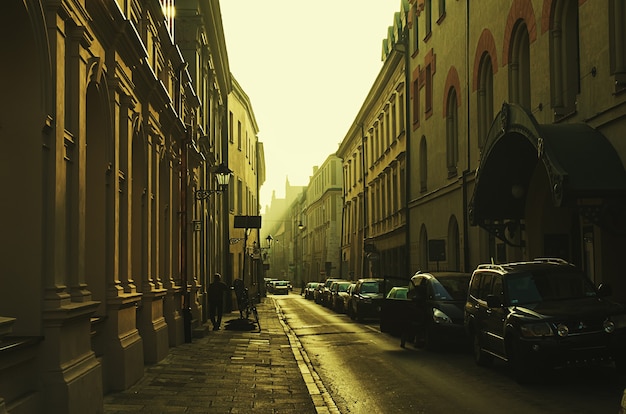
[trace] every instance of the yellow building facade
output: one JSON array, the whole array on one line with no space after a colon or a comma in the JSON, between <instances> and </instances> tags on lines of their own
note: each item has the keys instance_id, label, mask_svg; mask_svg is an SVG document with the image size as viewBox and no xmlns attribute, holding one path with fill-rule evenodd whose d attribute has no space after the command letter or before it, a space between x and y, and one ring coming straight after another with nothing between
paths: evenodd
<instances>
[{"instance_id":1,"label":"yellow building facade","mask_svg":"<svg viewBox=\"0 0 626 414\"><path fill-rule=\"evenodd\" d=\"M407 122L406 112L408 95L406 41L408 2L402 1L401 11L396 13L389 28L388 37L383 40L382 56L384 63L362 106L342 142L337 153L343 161L343 204L341 242L341 276L354 280L365 277L401 276L405 274L408 265L407 250L407 144L410 132Z\"/></svg>"},{"instance_id":2,"label":"yellow building facade","mask_svg":"<svg viewBox=\"0 0 626 414\"><path fill-rule=\"evenodd\" d=\"M260 267L259 247L259 228L249 228L246 236L246 228L235 228L235 216L247 216L260 217L260 211L259 190L265 180L265 164L262 144L258 138L259 129L250 100L236 80L232 78L233 89L229 97L229 124L230 128L228 148L229 167L233 170L229 192L229 272L225 281L229 283L236 279L241 279L253 292L257 292L258 284L261 271Z\"/></svg>"},{"instance_id":3,"label":"yellow building facade","mask_svg":"<svg viewBox=\"0 0 626 414\"><path fill-rule=\"evenodd\" d=\"M615 299L626 302L626 280L621 275L619 260L626 245L626 200L625 145L626 74L626 8L621 1L536 0L482 1L400 0L400 11L383 42L383 66L338 153L344 164L344 230L342 238L342 267L358 275L391 275L408 277L418 270L472 271L479 263L524 260L542 256L558 256L580 266L596 284L610 283ZM406 104L397 99L406 88ZM408 127L402 129L402 115Z\"/></svg>"},{"instance_id":4,"label":"yellow building facade","mask_svg":"<svg viewBox=\"0 0 626 414\"><path fill-rule=\"evenodd\" d=\"M176 16L173 1L9 1L2 4L0 52L3 59L0 80L0 139L4 144L0 162L0 180L4 194L0 203L0 343L0 413L101 413L104 393L126 389L142 377L145 365L164 359L169 349L203 332L203 274L223 267L227 243L208 242L228 233L227 204L216 203L203 210L195 195L200 190L216 190L213 171L217 164L226 163L227 103L231 85L218 2L176 1Z\"/></svg>"},{"instance_id":5,"label":"yellow building facade","mask_svg":"<svg viewBox=\"0 0 626 414\"><path fill-rule=\"evenodd\" d=\"M420 0L410 2L411 76L411 178L409 198L411 271L427 269L471 270L480 263L524 260L542 256L559 256L583 268L595 283L611 283L616 299L626 302L626 282L620 275L619 259L626 246L624 221L626 180L624 171L625 147L623 136L626 105L624 45L626 15L622 1L527 0L472 2Z\"/></svg>"}]
</instances>

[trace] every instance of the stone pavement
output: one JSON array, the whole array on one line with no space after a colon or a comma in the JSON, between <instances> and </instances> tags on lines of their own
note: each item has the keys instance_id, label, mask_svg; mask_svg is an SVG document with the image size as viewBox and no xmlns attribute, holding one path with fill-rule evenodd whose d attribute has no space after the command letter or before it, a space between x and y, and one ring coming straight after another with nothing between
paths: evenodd
<instances>
[{"instance_id":1,"label":"stone pavement","mask_svg":"<svg viewBox=\"0 0 626 414\"><path fill-rule=\"evenodd\" d=\"M244 330L238 322L239 312L224 314L222 330L210 331L206 336L170 349L168 356L157 364L146 367L144 375L135 385L122 392L109 394L104 397L104 410L105 414L146 413L302 413L339 413L332 399L324 387L297 338L285 322L277 302L270 296L257 306L261 328L260 333L255 323L254 330ZM232 326L237 329L225 329Z\"/></svg>"}]
</instances>

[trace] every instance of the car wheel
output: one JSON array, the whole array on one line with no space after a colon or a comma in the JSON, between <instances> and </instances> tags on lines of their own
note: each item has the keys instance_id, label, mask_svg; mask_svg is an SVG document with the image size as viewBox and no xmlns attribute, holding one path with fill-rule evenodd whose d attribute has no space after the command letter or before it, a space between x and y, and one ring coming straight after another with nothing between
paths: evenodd
<instances>
[{"instance_id":1,"label":"car wheel","mask_svg":"<svg viewBox=\"0 0 626 414\"><path fill-rule=\"evenodd\" d=\"M480 339L480 336L478 332L473 332L473 353L474 359L476 364L480 366L486 366L490 365L493 360L493 357L485 352L482 347L482 343Z\"/></svg>"},{"instance_id":2,"label":"car wheel","mask_svg":"<svg viewBox=\"0 0 626 414\"><path fill-rule=\"evenodd\" d=\"M356 312L356 318L358 322L363 322L364 318L363 319L363 315L358 306L357 305Z\"/></svg>"}]
</instances>

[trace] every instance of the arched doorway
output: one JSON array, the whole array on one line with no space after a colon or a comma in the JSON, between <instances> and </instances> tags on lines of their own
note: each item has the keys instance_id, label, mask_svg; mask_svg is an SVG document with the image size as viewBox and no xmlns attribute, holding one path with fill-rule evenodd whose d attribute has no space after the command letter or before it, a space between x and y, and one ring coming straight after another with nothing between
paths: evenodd
<instances>
[{"instance_id":1,"label":"arched doorway","mask_svg":"<svg viewBox=\"0 0 626 414\"><path fill-rule=\"evenodd\" d=\"M44 191L45 181L54 188L55 174L51 174L55 156L50 147L52 129L45 108L49 97L46 93L50 82L47 50L45 46L45 33L39 32L46 28L42 18L36 27L31 22L37 18L36 12L31 19L24 1L9 1L3 3L0 18L0 35L6 41L0 42L0 57L4 63L0 83L0 141L2 145L0 152L0 185L3 195L0 199L0 225L3 241L0 251L0 316L8 316L16 319L12 329L14 335L36 336L41 334L41 317L43 286L42 273L51 271L52 264L44 268L45 255L53 253L45 244L46 230L44 226L45 206ZM51 276L44 280L53 280Z\"/></svg>"}]
</instances>

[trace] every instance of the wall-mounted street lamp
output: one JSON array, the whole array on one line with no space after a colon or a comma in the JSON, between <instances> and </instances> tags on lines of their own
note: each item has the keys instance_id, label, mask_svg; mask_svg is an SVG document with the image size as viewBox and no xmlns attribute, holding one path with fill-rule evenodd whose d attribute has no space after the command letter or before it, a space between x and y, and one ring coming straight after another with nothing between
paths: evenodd
<instances>
[{"instance_id":1,"label":"wall-mounted street lamp","mask_svg":"<svg viewBox=\"0 0 626 414\"><path fill-rule=\"evenodd\" d=\"M212 172L217 182L217 189L213 190L212 189L206 190L202 189L196 190L194 195L196 200L204 200L210 197L211 194L222 192L225 190L229 183L232 172L225 164L221 163L221 164L213 169Z\"/></svg>"}]
</instances>

